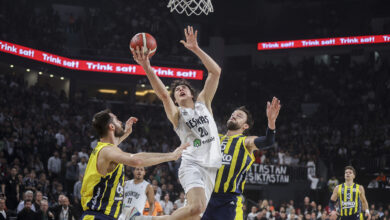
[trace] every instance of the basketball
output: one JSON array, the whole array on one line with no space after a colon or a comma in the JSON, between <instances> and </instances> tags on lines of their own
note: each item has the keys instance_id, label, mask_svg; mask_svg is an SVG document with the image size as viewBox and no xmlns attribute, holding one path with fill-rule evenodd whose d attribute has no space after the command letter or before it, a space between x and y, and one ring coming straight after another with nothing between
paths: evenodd
<instances>
[{"instance_id":1,"label":"basketball","mask_svg":"<svg viewBox=\"0 0 390 220\"><path fill-rule=\"evenodd\" d=\"M157 48L157 44L155 38L151 35L147 33L138 33L131 39L130 44L130 48L131 52L134 52L135 51L137 46L146 54L148 48L150 51L148 55L151 57L155 54Z\"/></svg>"}]
</instances>

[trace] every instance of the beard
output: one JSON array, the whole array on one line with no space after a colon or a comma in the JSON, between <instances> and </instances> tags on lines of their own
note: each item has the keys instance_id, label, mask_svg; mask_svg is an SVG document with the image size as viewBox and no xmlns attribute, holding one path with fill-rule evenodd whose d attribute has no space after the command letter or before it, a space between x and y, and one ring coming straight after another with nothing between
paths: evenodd
<instances>
[{"instance_id":1,"label":"beard","mask_svg":"<svg viewBox=\"0 0 390 220\"><path fill-rule=\"evenodd\" d=\"M125 133L123 128L121 127L123 126L116 126L114 134L115 137L122 137L124 134Z\"/></svg>"},{"instance_id":2,"label":"beard","mask_svg":"<svg viewBox=\"0 0 390 220\"><path fill-rule=\"evenodd\" d=\"M238 123L232 121L228 121L227 124L228 131L229 130L236 130L240 129L240 125L239 127Z\"/></svg>"}]
</instances>

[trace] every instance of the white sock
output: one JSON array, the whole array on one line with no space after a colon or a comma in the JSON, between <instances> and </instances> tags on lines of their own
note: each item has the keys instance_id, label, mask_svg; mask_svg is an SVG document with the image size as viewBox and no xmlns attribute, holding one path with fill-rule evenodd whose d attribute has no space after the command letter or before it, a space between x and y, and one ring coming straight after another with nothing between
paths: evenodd
<instances>
[{"instance_id":1,"label":"white sock","mask_svg":"<svg viewBox=\"0 0 390 220\"><path fill-rule=\"evenodd\" d=\"M136 215L135 220L152 220L152 217L154 216L137 216Z\"/></svg>"}]
</instances>

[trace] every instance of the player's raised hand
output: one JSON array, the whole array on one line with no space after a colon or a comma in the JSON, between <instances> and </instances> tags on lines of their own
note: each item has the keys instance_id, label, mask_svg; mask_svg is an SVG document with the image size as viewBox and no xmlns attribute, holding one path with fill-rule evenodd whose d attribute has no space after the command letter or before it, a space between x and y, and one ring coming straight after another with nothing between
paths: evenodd
<instances>
[{"instance_id":1,"label":"player's raised hand","mask_svg":"<svg viewBox=\"0 0 390 220\"><path fill-rule=\"evenodd\" d=\"M130 117L126 122L125 126L125 130L124 130L127 135L128 133L128 135L132 133L132 128L133 124L137 123L138 119L139 118L134 117Z\"/></svg>"},{"instance_id":2,"label":"player's raised hand","mask_svg":"<svg viewBox=\"0 0 390 220\"><path fill-rule=\"evenodd\" d=\"M196 29L194 33L194 31L192 26L188 26L188 27L184 29L184 32L186 40L181 40L180 43L181 43L188 49L192 51L199 48L198 45L197 39L197 35L198 31Z\"/></svg>"},{"instance_id":3,"label":"player's raised hand","mask_svg":"<svg viewBox=\"0 0 390 220\"><path fill-rule=\"evenodd\" d=\"M134 51L132 51L134 60L140 65L143 67L145 67L150 66L150 62L148 54L150 54L149 48L148 50L147 48L145 53L144 51L143 53L144 49L143 47L141 51L141 49L138 45Z\"/></svg>"},{"instance_id":4,"label":"player's raised hand","mask_svg":"<svg viewBox=\"0 0 390 220\"><path fill-rule=\"evenodd\" d=\"M188 143L184 143L186 144L183 144L177 148L176 148L174 152L172 152L173 158L174 161L180 158L182 154L183 150L185 150L190 144Z\"/></svg>"},{"instance_id":5,"label":"player's raised hand","mask_svg":"<svg viewBox=\"0 0 390 220\"><path fill-rule=\"evenodd\" d=\"M271 102L267 102L267 108L266 112L268 120L273 122L276 121L277 118L281 107L280 102L281 101L276 98L277 97L273 97L272 101Z\"/></svg>"}]
</instances>

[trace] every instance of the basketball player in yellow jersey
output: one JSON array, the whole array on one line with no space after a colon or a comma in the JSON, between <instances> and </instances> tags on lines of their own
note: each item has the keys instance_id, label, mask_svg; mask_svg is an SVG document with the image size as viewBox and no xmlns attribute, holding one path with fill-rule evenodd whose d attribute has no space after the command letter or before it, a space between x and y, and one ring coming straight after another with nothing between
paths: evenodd
<instances>
[{"instance_id":1,"label":"basketball player in yellow jersey","mask_svg":"<svg viewBox=\"0 0 390 220\"><path fill-rule=\"evenodd\" d=\"M247 172L255 160L253 152L260 149L264 149L270 146L274 143L275 137L276 122L280 109L280 101L274 97L271 103L269 101L267 104L266 114L268 119L268 128L265 136L258 137L256 136L247 136L243 135L253 126L253 121L252 116L248 110L244 107L237 108L232 114L227 123L228 132L221 137L221 150L223 154L222 167L218 170L215 187L205 213L201 220L243 220L242 200L242 196L244 189Z\"/></svg>"},{"instance_id":2,"label":"basketball player in yellow jersey","mask_svg":"<svg viewBox=\"0 0 390 220\"><path fill-rule=\"evenodd\" d=\"M84 211L81 220L100 220L117 219L121 211L123 196L124 170L124 165L135 167L140 166L150 166L169 161L177 160L181 156L182 152L189 144L184 144L171 153L142 153L132 154L124 152L118 148L118 144L130 135L132 131L132 124L138 122L136 118L132 117L127 121L125 129L122 128L122 122L118 120L116 116L109 110L105 110L95 114L92 122L93 126L100 138L100 140L90 156L84 176L81 191L81 203Z\"/></svg>"},{"instance_id":3,"label":"basketball player in yellow jersey","mask_svg":"<svg viewBox=\"0 0 390 220\"><path fill-rule=\"evenodd\" d=\"M362 211L362 207L365 211L365 215L367 218L369 220L371 219L370 213L368 207L369 207L365 195L364 187L353 182L356 176L356 170L351 166L347 166L344 168L345 172L345 183L339 185L335 187L330 199L329 206L331 211L331 215L330 219L336 220L339 215L342 220L363 220ZM335 206L337 199L339 204L339 209L337 212Z\"/></svg>"}]
</instances>

